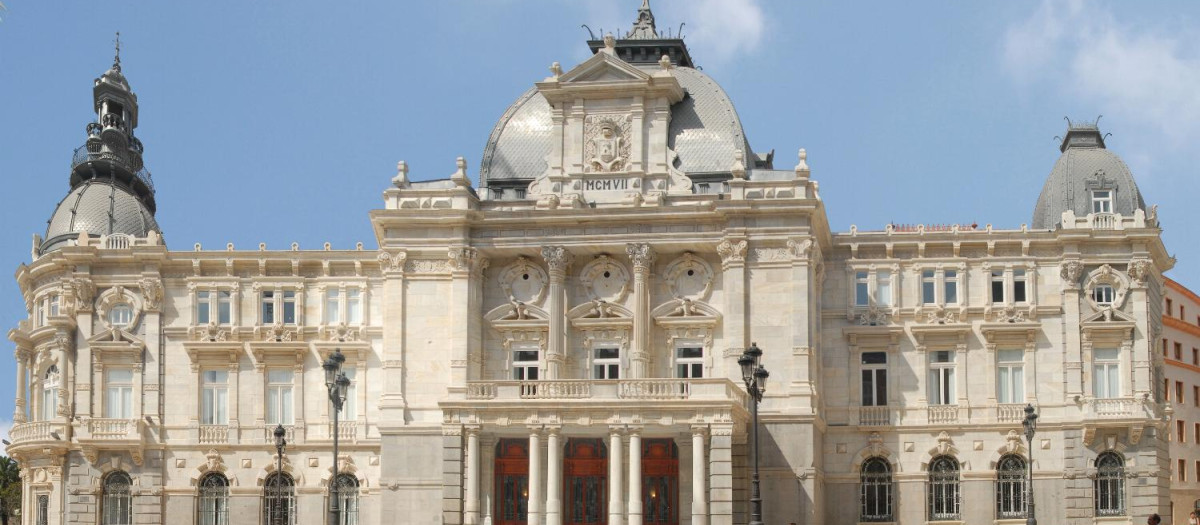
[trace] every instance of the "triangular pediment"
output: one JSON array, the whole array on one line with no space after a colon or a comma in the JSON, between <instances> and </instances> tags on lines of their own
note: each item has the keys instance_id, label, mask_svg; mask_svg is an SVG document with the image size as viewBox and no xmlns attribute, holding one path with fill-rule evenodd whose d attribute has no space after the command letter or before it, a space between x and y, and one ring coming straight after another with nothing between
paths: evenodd
<instances>
[{"instance_id":1,"label":"triangular pediment","mask_svg":"<svg viewBox=\"0 0 1200 525\"><path fill-rule=\"evenodd\" d=\"M88 339L89 345L94 346L98 345L119 346L127 345L140 348L144 346L144 342L129 332L118 329L108 329L106 330L100 330Z\"/></svg>"},{"instance_id":2,"label":"triangular pediment","mask_svg":"<svg viewBox=\"0 0 1200 525\"><path fill-rule=\"evenodd\" d=\"M1131 323L1135 321L1133 317L1118 309L1112 308L1106 308L1097 311L1091 315L1083 319L1083 323L1110 323L1114 322L1121 323Z\"/></svg>"},{"instance_id":3,"label":"triangular pediment","mask_svg":"<svg viewBox=\"0 0 1200 525\"><path fill-rule=\"evenodd\" d=\"M558 81L563 83L582 82L613 82L645 80L649 80L651 76L644 71L614 56L604 52L600 52L573 68L559 77Z\"/></svg>"}]
</instances>

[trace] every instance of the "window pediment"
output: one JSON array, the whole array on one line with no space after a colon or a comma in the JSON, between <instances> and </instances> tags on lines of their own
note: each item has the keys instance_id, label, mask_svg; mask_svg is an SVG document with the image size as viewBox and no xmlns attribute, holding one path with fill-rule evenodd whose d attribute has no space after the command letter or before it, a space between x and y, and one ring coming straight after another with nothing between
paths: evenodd
<instances>
[{"instance_id":1,"label":"window pediment","mask_svg":"<svg viewBox=\"0 0 1200 525\"><path fill-rule=\"evenodd\" d=\"M185 341L183 346L190 359L192 371L197 373L202 363L232 365L236 364L243 349L243 343L227 341Z\"/></svg>"}]
</instances>

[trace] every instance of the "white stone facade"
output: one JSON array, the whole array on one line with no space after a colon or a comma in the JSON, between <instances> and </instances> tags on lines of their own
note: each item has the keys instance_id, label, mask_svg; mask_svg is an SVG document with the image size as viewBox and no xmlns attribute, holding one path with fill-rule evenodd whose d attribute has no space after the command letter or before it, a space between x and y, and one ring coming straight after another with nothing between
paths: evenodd
<instances>
[{"instance_id":1,"label":"white stone facade","mask_svg":"<svg viewBox=\"0 0 1200 525\"><path fill-rule=\"evenodd\" d=\"M11 453L22 462L26 493L24 523L33 524L43 495L50 523L103 523L120 502L103 487L117 470L130 476L129 513L139 523L204 520L200 484L212 472L229 480L221 505L232 523L264 523L264 484L277 468L271 428L288 427L283 469L294 481L297 523L322 523L335 431L342 447L337 469L357 481L357 524L637 523L730 524L749 521L750 410L736 359L756 343L771 374L761 409L760 452L766 523L1009 523L1024 516L1023 496L999 497L998 466L1005 457L1032 458L1038 517L1045 523L1133 523L1168 510L1170 473L1162 385L1163 272L1171 266L1153 212L1064 214L1053 230L920 227L832 233L803 149L795 169L755 168L747 151L735 151L719 192L701 193L676 165L668 133L672 106L687 97L671 59L635 67L618 56L611 37L592 59L535 85L552 106L552 153L522 199L480 199L461 158L449 180L412 182L404 162L384 194L385 208L369 212L379 250L167 249L156 233L137 238L82 236L21 266L16 274L31 316L10 332L20 369ZM353 417L333 429L320 364L336 348L354 372ZM864 497L864 464L881 465L885 474L868 506ZM1031 452L1020 431L1026 403L1041 416ZM930 465L957 465L942 482L931 482ZM1122 461L1117 472L1096 468L1105 454Z\"/></svg>"}]
</instances>

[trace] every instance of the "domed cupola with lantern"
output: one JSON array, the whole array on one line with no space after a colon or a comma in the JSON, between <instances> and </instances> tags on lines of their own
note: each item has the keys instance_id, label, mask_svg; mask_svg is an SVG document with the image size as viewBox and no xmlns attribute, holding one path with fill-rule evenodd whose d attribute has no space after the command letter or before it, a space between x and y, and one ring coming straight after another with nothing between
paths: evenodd
<instances>
[{"instance_id":1,"label":"domed cupola with lantern","mask_svg":"<svg viewBox=\"0 0 1200 525\"><path fill-rule=\"evenodd\" d=\"M143 144L133 133L138 124L138 99L121 70L118 39L117 52L112 66L94 81L93 100L96 121L87 124L87 138L84 144L75 150L71 163L70 192L58 205L50 218L44 239L36 242L39 255L73 244L81 243L81 236L102 238L110 247L126 247L148 237L157 241L160 231L154 215L156 209L154 184L149 171L143 164Z\"/></svg>"}]
</instances>

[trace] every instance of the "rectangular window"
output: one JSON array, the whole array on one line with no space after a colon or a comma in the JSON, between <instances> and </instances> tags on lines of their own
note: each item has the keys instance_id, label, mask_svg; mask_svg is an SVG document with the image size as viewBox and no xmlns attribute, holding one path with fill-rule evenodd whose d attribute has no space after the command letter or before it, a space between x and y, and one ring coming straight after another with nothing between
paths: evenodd
<instances>
[{"instance_id":1,"label":"rectangular window","mask_svg":"<svg viewBox=\"0 0 1200 525\"><path fill-rule=\"evenodd\" d=\"M703 347L689 346L676 348L676 373L678 378L700 378L704 377L703 368L704 368L703 351Z\"/></svg>"},{"instance_id":2,"label":"rectangular window","mask_svg":"<svg viewBox=\"0 0 1200 525\"><path fill-rule=\"evenodd\" d=\"M275 291L265 291L261 293L261 324L266 325L274 324L275 320Z\"/></svg>"},{"instance_id":3,"label":"rectangular window","mask_svg":"<svg viewBox=\"0 0 1200 525\"><path fill-rule=\"evenodd\" d=\"M1170 391L1171 379L1164 379L1164 401L1170 401Z\"/></svg>"},{"instance_id":4,"label":"rectangular window","mask_svg":"<svg viewBox=\"0 0 1200 525\"><path fill-rule=\"evenodd\" d=\"M522 349L513 351L513 361L514 379L519 380L537 380L539 375L539 351L534 349Z\"/></svg>"},{"instance_id":5,"label":"rectangular window","mask_svg":"<svg viewBox=\"0 0 1200 525\"><path fill-rule=\"evenodd\" d=\"M1200 407L1200 386L1193 386L1193 406Z\"/></svg>"},{"instance_id":6,"label":"rectangular window","mask_svg":"<svg viewBox=\"0 0 1200 525\"><path fill-rule=\"evenodd\" d=\"M951 405L956 404L955 389L955 353L951 351L936 351L930 353L931 362L929 371L930 405Z\"/></svg>"},{"instance_id":7,"label":"rectangular window","mask_svg":"<svg viewBox=\"0 0 1200 525\"><path fill-rule=\"evenodd\" d=\"M887 406L887 356L885 352L864 352L861 359L862 369L862 406Z\"/></svg>"},{"instance_id":8,"label":"rectangular window","mask_svg":"<svg viewBox=\"0 0 1200 525\"><path fill-rule=\"evenodd\" d=\"M363 310L362 305L362 297L361 290L353 288L346 291L347 315L347 323L356 325L362 323Z\"/></svg>"},{"instance_id":9,"label":"rectangular window","mask_svg":"<svg viewBox=\"0 0 1200 525\"><path fill-rule=\"evenodd\" d=\"M57 294L52 294L49 298L49 314L51 317L55 317L59 315L59 309L60 299Z\"/></svg>"},{"instance_id":10,"label":"rectangular window","mask_svg":"<svg viewBox=\"0 0 1200 525\"><path fill-rule=\"evenodd\" d=\"M935 294L936 290L935 272L931 270L924 270L921 277L922 301L923 304L936 304L936 298Z\"/></svg>"},{"instance_id":11,"label":"rectangular window","mask_svg":"<svg viewBox=\"0 0 1200 525\"><path fill-rule=\"evenodd\" d=\"M1094 287L1092 291L1092 297L1094 302L1102 306L1107 306L1113 303L1115 294L1114 289L1111 285L1105 284L1099 284Z\"/></svg>"},{"instance_id":12,"label":"rectangular window","mask_svg":"<svg viewBox=\"0 0 1200 525\"><path fill-rule=\"evenodd\" d=\"M296 324L296 291L283 291L283 324Z\"/></svg>"},{"instance_id":13,"label":"rectangular window","mask_svg":"<svg viewBox=\"0 0 1200 525\"><path fill-rule=\"evenodd\" d=\"M46 315L45 308L42 301L37 301L34 306L36 322L37 326L45 326L46 322Z\"/></svg>"},{"instance_id":14,"label":"rectangular window","mask_svg":"<svg viewBox=\"0 0 1200 525\"><path fill-rule=\"evenodd\" d=\"M856 272L855 277L855 306L867 306L869 303L868 272Z\"/></svg>"},{"instance_id":15,"label":"rectangular window","mask_svg":"<svg viewBox=\"0 0 1200 525\"><path fill-rule=\"evenodd\" d=\"M266 415L267 423L273 425L290 425L294 423L293 412L293 380L294 374L292 370L284 369L269 369L267 375L267 406Z\"/></svg>"},{"instance_id":16,"label":"rectangular window","mask_svg":"<svg viewBox=\"0 0 1200 525\"><path fill-rule=\"evenodd\" d=\"M212 370L202 373L201 423L207 425L223 425L228 424L228 371Z\"/></svg>"},{"instance_id":17,"label":"rectangular window","mask_svg":"<svg viewBox=\"0 0 1200 525\"><path fill-rule=\"evenodd\" d=\"M326 323L331 324L336 324L341 322L340 309L340 291L333 289L326 292L325 310L326 318Z\"/></svg>"},{"instance_id":18,"label":"rectangular window","mask_svg":"<svg viewBox=\"0 0 1200 525\"><path fill-rule=\"evenodd\" d=\"M1027 279L1025 270L1013 270L1013 301L1017 303L1025 303L1028 301L1027 294Z\"/></svg>"},{"instance_id":19,"label":"rectangular window","mask_svg":"<svg viewBox=\"0 0 1200 525\"><path fill-rule=\"evenodd\" d=\"M217 291L218 301L218 323L224 325L230 323L231 317L231 292L227 291Z\"/></svg>"},{"instance_id":20,"label":"rectangular window","mask_svg":"<svg viewBox=\"0 0 1200 525\"><path fill-rule=\"evenodd\" d=\"M704 377L704 349L699 346L679 346L676 350L676 376L680 379L699 379Z\"/></svg>"},{"instance_id":21,"label":"rectangular window","mask_svg":"<svg viewBox=\"0 0 1200 525\"><path fill-rule=\"evenodd\" d=\"M196 324L205 325L210 322L210 298L211 292L203 290L196 292Z\"/></svg>"},{"instance_id":22,"label":"rectangular window","mask_svg":"<svg viewBox=\"0 0 1200 525\"><path fill-rule=\"evenodd\" d=\"M991 273L991 299L993 303L1004 303L1005 299L1004 272L1001 270L993 270Z\"/></svg>"},{"instance_id":23,"label":"rectangular window","mask_svg":"<svg viewBox=\"0 0 1200 525\"><path fill-rule=\"evenodd\" d=\"M1194 347L1192 350L1192 365L1200 365L1200 350Z\"/></svg>"},{"instance_id":24,"label":"rectangular window","mask_svg":"<svg viewBox=\"0 0 1200 525\"><path fill-rule=\"evenodd\" d=\"M1092 209L1093 213L1112 213L1112 194L1111 190L1094 190L1092 193Z\"/></svg>"},{"instance_id":25,"label":"rectangular window","mask_svg":"<svg viewBox=\"0 0 1200 525\"><path fill-rule=\"evenodd\" d=\"M1179 342L1174 342L1174 358L1177 362L1182 360L1182 344Z\"/></svg>"},{"instance_id":26,"label":"rectangular window","mask_svg":"<svg viewBox=\"0 0 1200 525\"><path fill-rule=\"evenodd\" d=\"M1200 444L1200 423L1194 423L1194 427L1193 436L1195 443ZM1196 479L1200 479L1199 475Z\"/></svg>"},{"instance_id":27,"label":"rectangular window","mask_svg":"<svg viewBox=\"0 0 1200 525\"><path fill-rule=\"evenodd\" d=\"M998 378L997 382L998 392L998 402L1003 403L1021 403L1025 400L1023 389L1024 380L1023 373L1023 350L1000 350L997 355L998 365Z\"/></svg>"},{"instance_id":28,"label":"rectangular window","mask_svg":"<svg viewBox=\"0 0 1200 525\"><path fill-rule=\"evenodd\" d=\"M1185 306L1180 304L1180 319L1183 320L1186 318L1185 313ZM57 315L56 309L53 308L54 304L52 302L52 315ZM52 301L56 300L56 296L52 296Z\"/></svg>"},{"instance_id":29,"label":"rectangular window","mask_svg":"<svg viewBox=\"0 0 1200 525\"><path fill-rule=\"evenodd\" d=\"M129 419L133 417L132 410L133 383L134 377L132 368L110 368L105 370L105 404L104 417L109 418Z\"/></svg>"},{"instance_id":30,"label":"rectangular window","mask_svg":"<svg viewBox=\"0 0 1200 525\"><path fill-rule=\"evenodd\" d=\"M1185 399L1183 395L1183 383L1179 381L1175 381L1175 395L1177 403L1184 403Z\"/></svg>"},{"instance_id":31,"label":"rectangular window","mask_svg":"<svg viewBox=\"0 0 1200 525\"><path fill-rule=\"evenodd\" d=\"M1181 444L1186 442L1186 430L1185 432L1186 425L1185 421L1177 420L1176 422L1177 442L1181 443Z\"/></svg>"},{"instance_id":32,"label":"rectangular window","mask_svg":"<svg viewBox=\"0 0 1200 525\"><path fill-rule=\"evenodd\" d=\"M1171 299L1170 298L1166 298L1165 300L1166 304L1166 308L1165 309L1169 316L1173 309L1173 303Z\"/></svg>"},{"instance_id":33,"label":"rectangular window","mask_svg":"<svg viewBox=\"0 0 1200 525\"><path fill-rule=\"evenodd\" d=\"M1115 348L1106 348L1104 349L1095 349L1093 357L1093 393L1095 398L1115 398L1120 397L1119 350Z\"/></svg>"},{"instance_id":34,"label":"rectangular window","mask_svg":"<svg viewBox=\"0 0 1200 525\"><path fill-rule=\"evenodd\" d=\"M1178 475L1179 481L1183 482L1187 482L1186 467L1186 460L1182 459L1178 459Z\"/></svg>"},{"instance_id":35,"label":"rectangular window","mask_svg":"<svg viewBox=\"0 0 1200 525\"><path fill-rule=\"evenodd\" d=\"M346 399L344 404L342 417L347 421L351 421L357 419L357 392L356 369L354 366L343 366L342 371L350 383L347 389Z\"/></svg>"},{"instance_id":36,"label":"rectangular window","mask_svg":"<svg viewBox=\"0 0 1200 525\"><path fill-rule=\"evenodd\" d=\"M880 306L888 306L892 304L892 281L890 272L883 271L877 273L876 292L876 304Z\"/></svg>"},{"instance_id":37,"label":"rectangular window","mask_svg":"<svg viewBox=\"0 0 1200 525\"><path fill-rule=\"evenodd\" d=\"M944 281L943 285L944 291L944 304L957 304L958 302L957 293L958 289L957 274L957 270L946 270L944 273Z\"/></svg>"},{"instance_id":38,"label":"rectangular window","mask_svg":"<svg viewBox=\"0 0 1200 525\"><path fill-rule=\"evenodd\" d=\"M593 379L598 379L602 380L611 379L619 379L620 361L620 352L618 347L612 346L593 348Z\"/></svg>"}]
</instances>

